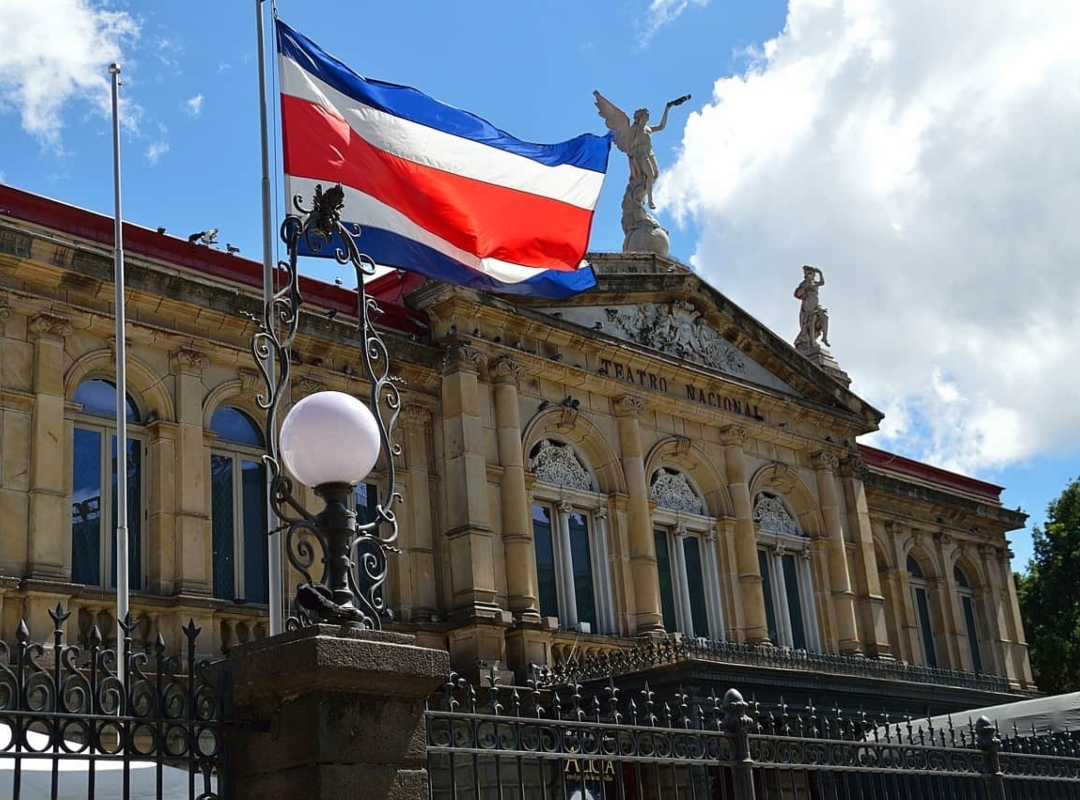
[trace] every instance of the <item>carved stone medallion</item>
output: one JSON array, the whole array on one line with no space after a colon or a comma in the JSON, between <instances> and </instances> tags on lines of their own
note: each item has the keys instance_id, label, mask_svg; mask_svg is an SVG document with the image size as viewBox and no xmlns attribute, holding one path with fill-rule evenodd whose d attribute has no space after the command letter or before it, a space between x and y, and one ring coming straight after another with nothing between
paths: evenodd
<instances>
[{"instance_id":1,"label":"carved stone medallion","mask_svg":"<svg viewBox=\"0 0 1080 800\"><path fill-rule=\"evenodd\" d=\"M798 536L806 536L799 527L796 521L791 515L782 501L776 497L762 493L756 496L752 517L753 521L758 524L761 531Z\"/></svg>"},{"instance_id":2,"label":"carved stone medallion","mask_svg":"<svg viewBox=\"0 0 1080 800\"><path fill-rule=\"evenodd\" d=\"M675 511L700 515L704 514L704 504L690 485L686 477L683 473L660 468L655 474L649 493L649 499L657 503L659 507Z\"/></svg>"},{"instance_id":3,"label":"carved stone medallion","mask_svg":"<svg viewBox=\"0 0 1080 800\"><path fill-rule=\"evenodd\" d=\"M584 491L594 491L593 482L588 472L578 459L570 445L562 445L545 439L538 444L529 460L528 469L536 475L538 481L545 483L572 488Z\"/></svg>"}]
</instances>

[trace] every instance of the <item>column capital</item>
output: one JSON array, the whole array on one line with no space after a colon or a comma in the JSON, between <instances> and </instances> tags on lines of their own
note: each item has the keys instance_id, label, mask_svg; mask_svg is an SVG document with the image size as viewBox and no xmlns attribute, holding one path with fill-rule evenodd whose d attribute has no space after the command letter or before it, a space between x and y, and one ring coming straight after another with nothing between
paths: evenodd
<instances>
[{"instance_id":1,"label":"column capital","mask_svg":"<svg viewBox=\"0 0 1080 800\"><path fill-rule=\"evenodd\" d=\"M676 537L681 539L687 536L688 532L687 528L685 524L680 522L675 528L673 532Z\"/></svg>"},{"instance_id":2,"label":"column capital","mask_svg":"<svg viewBox=\"0 0 1080 800\"><path fill-rule=\"evenodd\" d=\"M464 342L458 342L449 347L446 355L445 364L451 371L460 370L476 373L487 366L488 360L487 355L478 349Z\"/></svg>"},{"instance_id":3,"label":"column capital","mask_svg":"<svg viewBox=\"0 0 1080 800\"><path fill-rule=\"evenodd\" d=\"M597 518L602 521L606 521L608 518L608 509L606 505L601 505L596 509L594 513Z\"/></svg>"},{"instance_id":4,"label":"column capital","mask_svg":"<svg viewBox=\"0 0 1080 800\"><path fill-rule=\"evenodd\" d=\"M645 405L641 399L630 395L623 395L615 400L615 405L616 415L622 417L636 417L644 411Z\"/></svg>"},{"instance_id":5,"label":"column capital","mask_svg":"<svg viewBox=\"0 0 1080 800\"><path fill-rule=\"evenodd\" d=\"M825 471L835 471L839 464L838 458L832 453L828 451L820 451L812 455L811 460L812 465L816 470Z\"/></svg>"},{"instance_id":6,"label":"column capital","mask_svg":"<svg viewBox=\"0 0 1080 800\"><path fill-rule=\"evenodd\" d=\"M864 481L869 471L869 469L861 457L854 453L847 456L842 463L842 474L846 477L860 481Z\"/></svg>"},{"instance_id":7,"label":"column capital","mask_svg":"<svg viewBox=\"0 0 1080 800\"><path fill-rule=\"evenodd\" d=\"M182 346L169 353L171 372L186 374L198 377L209 363L208 357L201 351L192 347Z\"/></svg>"},{"instance_id":8,"label":"column capital","mask_svg":"<svg viewBox=\"0 0 1080 800\"><path fill-rule=\"evenodd\" d=\"M725 446L733 446L744 447L749 437L747 430L741 426L733 425L729 425L720 429L721 443Z\"/></svg>"},{"instance_id":9,"label":"column capital","mask_svg":"<svg viewBox=\"0 0 1080 800\"><path fill-rule=\"evenodd\" d=\"M44 338L61 339L72 334L72 325L66 317L45 312L38 314L31 319L28 332L36 338Z\"/></svg>"},{"instance_id":10,"label":"column capital","mask_svg":"<svg viewBox=\"0 0 1080 800\"><path fill-rule=\"evenodd\" d=\"M411 402L402 404L401 413L399 419L399 423L404 427L417 427L422 426L431 418L432 414L431 409L422 404Z\"/></svg>"},{"instance_id":11,"label":"column capital","mask_svg":"<svg viewBox=\"0 0 1080 800\"><path fill-rule=\"evenodd\" d=\"M574 506L570 502L566 501L561 501L557 506L558 511L564 514L569 514L574 512Z\"/></svg>"},{"instance_id":12,"label":"column capital","mask_svg":"<svg viewBox=\"0 0 1080 800\"><path fill-rule=\"evenodd\" d=\"M897 537L904 535L905 527L901 522L894 520L888 520L883 523L888 536Z\"/></svg>"},{"instance_id":13,"label":"column capital","mask_svg":"<svg viewBox=\"0 0 1080 800\"><path fill-rule=\"evenodd\" d=\"M495 383L501 383L510 384L516 386L525 376L528 373L524 366L507 357L501 357L488 365L489 373Z\"/></svg>"}]
</instances>

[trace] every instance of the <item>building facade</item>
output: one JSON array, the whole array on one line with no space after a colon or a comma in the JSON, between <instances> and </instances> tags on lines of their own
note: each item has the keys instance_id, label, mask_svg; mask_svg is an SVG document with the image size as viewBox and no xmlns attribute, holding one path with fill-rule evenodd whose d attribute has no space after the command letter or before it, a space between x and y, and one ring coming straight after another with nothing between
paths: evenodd
<instances>
[{"instance_id":1,"label":"building facade","mask_svg":"<svg viewBox=\"0 0 1080 800\"><path fill-rule=\"evenodd\" d=\"M561 302L504 298L392 273L371 283L396 372L403 379L400 534L386 589L395 629L417 634L419 643L448 649L458 670L473 671L478 659L524 681L529 663L546 664L678 636L685 641L765 645L773 652L824 654L819 663L856 664L869 676L901 662L932 670L991 676L996 694L1034 691L1005 538L1025 517L1000 506L1000 488L856 443L880 423L881 414L849 390L841 372L814 364L680 264L658 256L595 254L598 289ZM266 554L261 389L249 348L261 310L261 264L161 233L127 226L129 433L126 452L136 642L176 641L189 617L211 634L202 640L214 653L266 633ZM0 638L10 641L24 616L36 638L53 629L48 611L60 603L74 611L65 624L74 638L112 629L116 464L111 218L0 186ZM293 352L292 400L333 388L365 397L355 335L355 293L333 285L302 281L307 306ZM358 511L385 498L378 471L357 492Z\"/></svg>"}]
</instances>

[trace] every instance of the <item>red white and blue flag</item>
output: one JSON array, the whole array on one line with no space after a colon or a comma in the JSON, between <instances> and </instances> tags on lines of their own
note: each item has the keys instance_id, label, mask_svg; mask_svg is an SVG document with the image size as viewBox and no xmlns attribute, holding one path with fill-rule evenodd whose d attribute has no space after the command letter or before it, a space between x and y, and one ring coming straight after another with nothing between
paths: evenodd
<instances>
[{"instance_id":1,"label":"red white and blue flag","mask_svg":"<svg viewBox=\"0 0 1080 800\"><path fill-rule=\"evenodd\" d=\"M316 184L341 183L345 190L344 220L361 226L361 250L379 264L419 272L429 277L483 290L558 298L594 287L593 271L583 261L595 207L608 161L610 138L587 134L558 144L542 145L518 140L475 115L441 103L411 88L361 77L279 20L276 24L281 81L281 106L287 195L311 198Z\"/></svg>"}]
</instances>

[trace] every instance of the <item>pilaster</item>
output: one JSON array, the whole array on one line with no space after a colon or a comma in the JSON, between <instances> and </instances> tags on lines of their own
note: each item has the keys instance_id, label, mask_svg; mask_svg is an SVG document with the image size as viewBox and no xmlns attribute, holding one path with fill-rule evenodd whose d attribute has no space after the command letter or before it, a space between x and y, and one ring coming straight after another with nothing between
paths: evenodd
<instances>
[{"instance_id":1,"label":"pilaster","mask_svg":"<svg viewBox=\"0 0 1080 800\"><path fill-rule=\"evenodd\" d=\"M175 496L173 589L176 593L208 595L212 592L211 524L208 503L208 468L210 457L203 426L205 389L202 379L202 371L208 363L207 356L195 349L182 347L170 353L170 367L175 379L176 422L175 461Z\"/></svg>"},{"instance_id":2,"label":"pilaster","mask_svg":"<svg viewBox=\"0 0 1080 800\"><path fill-rule=\"evenodd\" d=\"M816 475L820 507L824 520L828 543L828 569L834 610L836 618L840 652L846 654L862 652L858 635L855 616L854 597L851 586L844 535L837 495L835 472L838 466L838 459L832 453L821 451L813 456L812 462Z\"/></svg>"},{"instance_id":3,"label":"pilaster","mask_svg":"<svg viewBox=\"0 0 1080 800\"><path fill-rule=\"evenodd\" d=\"M70 452L71 440L65 436L64 403L64 342L72 331L71 323L64 317L43 312L30 321L29 332L33 341L33 371L34 403L31 426L30 494L27 577L38 579L70 579L70 535L71 519L65 466L70 460L63 455Z\"/></svg>"},{"instance_id":4,"label":"pilaster","mask_svg":"<svg viewBox=\"0 0 1080 800\"><path fill-rule=\"evenodd\" d=\"M458 616L490 616L497 613L496 599L497 591L494 569L494 534L490 521L485 457L480 449L483 432L480 414L480 396L478 373L488 363L485 355L469 345L458 343L449 348L446 369L443 376L442 405L447 521L451 568L451 613Z\"/></svg>"},{"instance_id":5,"label":"pilaster","mask_svg":"<svg viewBox=\"0 0 1080 800\"><path fill-rule=\"evenodd\" d=\"M408 562L408 592L404 579L398 582L402 588L402 611L408 606L409 616L414 620L423 618L438 610L438 590L440 582L435 560L434 522L432 512L432 485L430 473L429 437L431 432L431 412L426 406L407 403L399 420L405 455L406 466L403 476L406 487L404 498L406 516L402 546L407 550L407 556L399 560Z\"/></svg>"},{"instance_id":6,"label":"pilaster","mask_svg":"<svg viewBox=\"0 0 1080 800\"><path fill-rule=\"evenodd\" d=\"M627 519L631 573L634 586L636 633L641 634L664 630L660 599L657 564L648 497L648 489L641 438L639 416L644 409L643 401L631 396L623 396L615 401L620 448L628 495Z\"/></svg>"},{"instance_id":7,"label":"pilaster","mask_svg":"<svg viewBox=\"0 0 1080 800\"><path fill-rule=\"evenodd\" d=\"M721 430L721 442L724 446L726 477L735 517L734 530L734 550L742 601L744 641L751 644L769 643L761 575L759 567L752 501L750 496L744 448L748 435L745 429L737 426L727 426Z\"/></svg>"},{"instance_id":8,"label":"pilaster","mask_svg":"<svg viewBox=\"0 0 1080 800\"><path fill-rule=\"evenodd\" d=\"M526 485L518 393L518 384L525 374L525 368L508 358L502 358L490 365L490 372L494 388L499 460L503 471L500 485L502 520L502 534L505 556L509 608L517 618L533 622L539 622L537 577L528 492Z\"/></svg>"},{"instance_id":9,"label":"pilaster","mask_svg":"<svg viewBox=\"0 0 1080 800\"><path fill-rule=\"evenodd\" d=\"M871 524L863 479L866 473L866 467L858 456L852 454L844 462L841 473L849 530L853 531L856 544L855 568L858 593L859 620L862 635L861 639L868 655L878 658L891 659L893 655L888 635L883 595L878 571Z\"/></svg>"}]
</instances>

